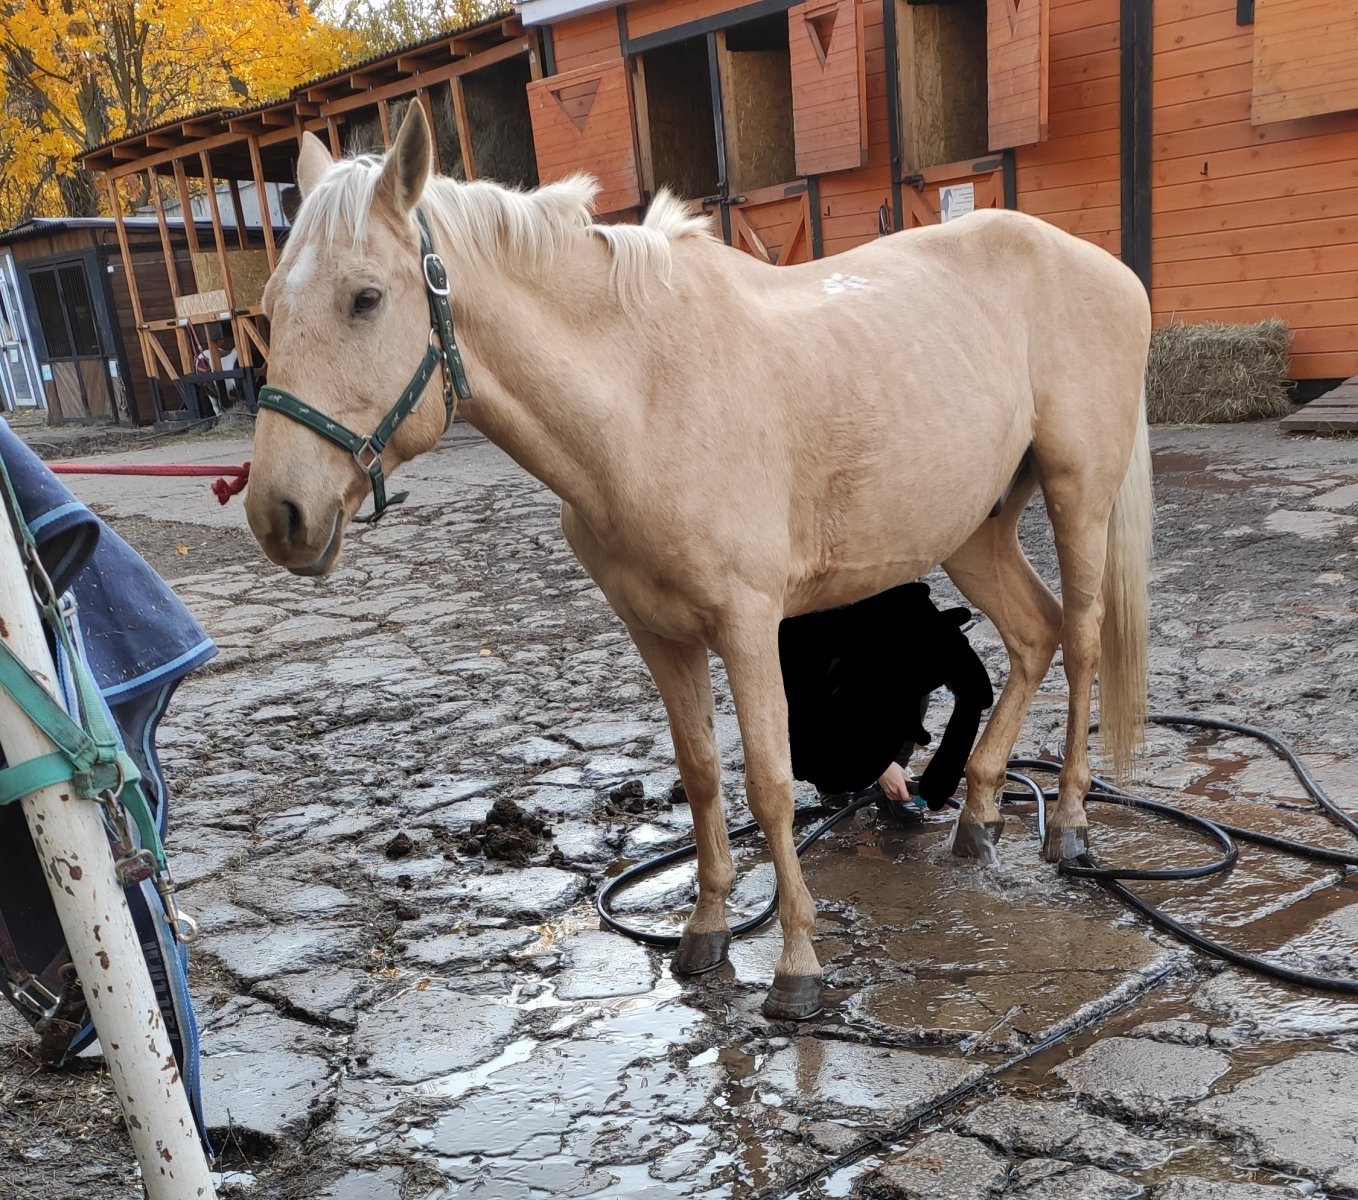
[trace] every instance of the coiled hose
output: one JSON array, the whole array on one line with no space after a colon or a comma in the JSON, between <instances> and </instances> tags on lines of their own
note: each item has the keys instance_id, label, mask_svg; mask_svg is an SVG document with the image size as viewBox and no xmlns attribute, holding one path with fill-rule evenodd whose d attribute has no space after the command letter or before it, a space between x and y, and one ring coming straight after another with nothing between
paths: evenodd
<instances>
[{"instance_id":1,"label":"coiled hose","mask_svg":"<svg viewBox=\"0 0 1358 1200\"><path fill-rule=\"evenodd\" d=\"M1198 879L1229 872L1239 857L1238 840L1345 869L1358 868L1358 851L1343 852L1217 822L1158 801L1135 796L1096 776L1086 799L1146 811L1194 829L1221 850L1218 858L1204 864L1182 868L1130 869L1102 866L1088 853L1058 863L1058 872L1066 877L1091 880L1169 934L1207 954L1247 970L1305 988L1358 996L1358 978L1335 978L1296 971L1268 959L1238 951L1183 925L1127 886L1130 881L1165 881ZM1358 839L1358 822L1330 799L1289 744L1265 730L1246 724L1187 715L1155 713L1148 716L1148 723L1183 730L1202 729L1244 735L1265 743L1286 761L1318 811ZM687 844L638 863L607 882L596 894L596 909L604 926L644 944L664 948L677 948L680 936L641 930L622 921L613 913L613 898L630 883L697 854L696 844ZM1012 758L1005 777L1023 790L1004 792L1002 801L1035 800L1040 836L1046 835L1046 803L1055 797L1055 789L1044 789L1026 772L1059 773L1062 763L1048 759ZM878 803L878 790L872 788L833 812L819 805L799 808L795 820L820 819L795 848L799 856L827 832L859 810ZM731 928L734 937L753 931L768 922L777 911L777 886L762 910ZM728 831L732 840L749 836L760 828L753 820Z\"/></svg>"}]
</instances>

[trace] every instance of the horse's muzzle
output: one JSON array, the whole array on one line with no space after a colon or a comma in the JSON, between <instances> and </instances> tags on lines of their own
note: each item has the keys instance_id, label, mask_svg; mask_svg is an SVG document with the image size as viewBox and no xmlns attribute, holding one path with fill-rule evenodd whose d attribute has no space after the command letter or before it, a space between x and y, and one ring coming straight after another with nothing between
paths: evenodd
<instances>
[{"instance_id":1,"label":"horse's muzzle","mask_svg":"<svg viewBox=\"0 0 1358 1200\"><path fill-rule=\"evenodd\" d=\"M272 562L299 576L322 576L328 574L338 562L343 541L344 521L343 505L336 503L330 515L328 526L319 522L308 522L297 505L287 500L268 500L256 495L254 504L247 501L247 517L252 531L265 554ZM313 532L318 526L326 531L323 543L319 545Z\"/></svg>"}]
</instances>

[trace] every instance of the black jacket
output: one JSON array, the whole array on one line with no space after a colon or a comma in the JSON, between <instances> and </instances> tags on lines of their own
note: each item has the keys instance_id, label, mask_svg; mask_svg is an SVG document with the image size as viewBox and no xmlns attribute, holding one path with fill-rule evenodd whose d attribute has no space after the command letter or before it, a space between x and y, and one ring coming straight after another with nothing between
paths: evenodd
<instances>
[{"instance_id":1,"label":"black jacket","mask_svg":"<svg viewBox=\"0 0 1358 1200\"><path fill-rule=\"evenodd\" d=\"M995 702L988 674L960 628L972 617L965 607L940 612L930 599L928 585L916 581L841 608L785 619L779 630L780 658L789 711L789 728L794 776L814 783L824 794L858 790L870 786L903 748L907 757L914 744L926 744L932 739L921 723L929 694L945 685L954 694L954 710L939 748L920 780L920 794L936 809L956 790L976 736L982 712Z\"/></svg>"}]
</instances>

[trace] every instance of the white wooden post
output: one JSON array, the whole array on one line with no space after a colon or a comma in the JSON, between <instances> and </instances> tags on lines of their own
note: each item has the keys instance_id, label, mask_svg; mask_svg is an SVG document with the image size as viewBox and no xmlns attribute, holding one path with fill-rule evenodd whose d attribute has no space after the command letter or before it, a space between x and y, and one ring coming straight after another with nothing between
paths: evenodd
<instances>
[{"instance_id":1,"label":"white wooden post","mask_svg":"<svg viewBox=\"0 0 1358 1200\"><path fill-rule=\"evenodd\" d=\"M124 895L115 873L113 856L98 806L75 795L68 784L45 788L20 801L111 1073L150 1200L215 1200L216 1194ZM55 671L10 522L0 512L0 638L54 694ZM10 765L52 752L53 746L8 694L0 688L0 744Z\"/></svg>"}]
</instances>

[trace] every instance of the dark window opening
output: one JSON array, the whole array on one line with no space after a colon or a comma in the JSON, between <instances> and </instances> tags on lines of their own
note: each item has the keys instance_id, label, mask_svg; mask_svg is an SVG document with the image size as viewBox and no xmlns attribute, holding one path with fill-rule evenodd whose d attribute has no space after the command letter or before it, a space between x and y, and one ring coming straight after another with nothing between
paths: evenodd
<instances>
[{"instance_id":1,"label":"dark window opening","mask_svg":"<svg viewBox=\"0 0 1358 1200\"><path fill-rule=\"evenodd\" d=\"M725 30L717 35L717 41L730 191L739 194L789 182L796 178L793 120L793 101L787 15L782 13Z\"/></svg>"},{"instance_id":2,"label":"dark window opening","mask_svg":"<svg viewBox=\"0 0 1358 1200\"><path fill-rule=\"evenodd\" d=\"M984 0L960 0L954 3L911 3L906 0L896 0L898 81L903 174L984 156L989 148L988 100L987 9Z\"/></svg>"},{"instance_id":3,"label":"dark window opening","mask_svg":"<svg viewBox=\"0 0 1358 1200\"><path fill-rule=\"evenodd\" d=\"M642 55L637 63L636 93L645 100L638 111L647 189L653 193L665 186L684 198L700 198L717 193L720 185L708 52L706 38L692 38L655 49Z\"/></svg>"},{"instance_id":4,"label":"dark window opening","mask_svg":"<svg viewBox=\"0 0 1358 1200\"><path fill-rule=\"evenodd\" d=\"M531 79L531 68L526 56L520 55L475 71L462 78L472 150L471 158L476 176L512 186L528 188L538 184L537 165L526 88Z\"/></svg>"}]
</instances>

